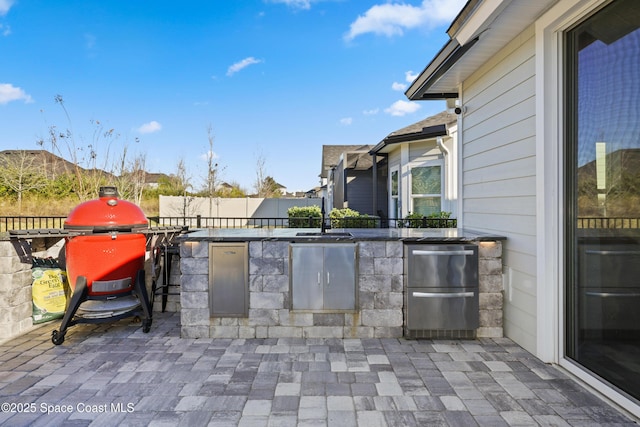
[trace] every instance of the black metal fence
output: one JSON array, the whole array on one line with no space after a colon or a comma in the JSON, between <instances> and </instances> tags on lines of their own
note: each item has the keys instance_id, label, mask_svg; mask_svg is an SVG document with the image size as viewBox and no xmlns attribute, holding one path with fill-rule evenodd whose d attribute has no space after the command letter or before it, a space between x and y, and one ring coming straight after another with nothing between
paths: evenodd
<instances>
[{"instance_id":1,"label":"black metal fence","mask_svg":"<svg viewBox=\"0 0 640 427\"><path fill-rule=\"evenodd\" d=\"M287 228L291 227L302 228L319 228L321 223L320 217L291 218L255 218L233 217L205 217L201 216L183 217L167 217L153 216L148 218L150 226L186 226L190 228ZM419 218L388 219L376 217L357 217L353 218L325 218L325 224L331 228L457 228L457 220L449 218L431 218L427 217ZM66 218L62 216L0 216L0 232L5 232L11 230L23 230L47 228L56 229L62 229ZM640 218L577 218L577 228L584 229L640 229Z\"/></svg>"},{"instance_id":2,"label":"black metal fence","mask_svg":"<svg viewBox=\"0 0 640 427\"><path fill-rule=\"evenodd\" d=\"M300 228L321 228L321 217L309 217L285 218L280 217L266 218L224 217L205 217L200 215L188 217L168 217L154 216L148 217L150 227L161 226L185 226L191 228L287 228L291 227ZM457 219L433 218L387 219L376 217L347 217L343 218L325 218L325 224L327 228L455 228L457 224ZM49 228L62 230L66 217L0 216L0 232L12 230L23 230Z\"/></svg>"},{"instance_id":3,"label":"black metal fence","mask_svg":"<svg viewBox=\"0 0 640 427\"><path fill-rule=\"evenodd\" d=\"M25 230L45 228L58 228L62 229L65 221L66 217L62 216L0 216L0 232L5 232L11 230Z\"/></svg>"},{"instance_id":4,"label":"black metal fence","mask_svg":"<svg viewBox=\"0 0 640 427\"><path fill-rule=\"evenodd\" d=\"M582 229L636 229L640 228L640 218L622 218L609 217L605 218L578 218L577 228Z\"/></svg>"},{"instance_id":5,"label":"black metal fence","mask_svg":"<svg viewBox=\"0 0 640 427\"><path fill-rule=\"evenodd\" d=\"M321 228L322 217L271 218L218 217L205 217L201 216L187 217L161 217L157 216L148 218L152 225L163 226L171 226L178 225L193 228L287 228L291 227L300 228ZM324 218L325 224L328 228L457 228L457 220L449 218L431 218L391 219L375 217L364 217Z\"/></svg>"}]
</instances>

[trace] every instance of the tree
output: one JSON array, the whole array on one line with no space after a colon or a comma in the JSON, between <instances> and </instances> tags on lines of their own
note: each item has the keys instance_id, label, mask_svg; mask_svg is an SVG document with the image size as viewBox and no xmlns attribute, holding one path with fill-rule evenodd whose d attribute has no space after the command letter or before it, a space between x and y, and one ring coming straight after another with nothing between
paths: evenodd
<instances>
[{"instance_id":1,"label":"tree","mask_svg":"<svg viewBox=\"0 0 640 427\"><path fill-rule=\"evenodd\" d=\"M63 130L54 125L49 126L47 140L43 139L38 140L37 144L43 147L48 143L52 153L71 160L63 163L62 168L71 177L70 184L72 191L80 201L96 197L101 186L117 184L121 197L132 200L139 204L141 201L145 178L144 170L146 155L140 154L131 161L127 159L128 149L126 145L122 148L122 155L113 161L111 157L114 143L119 140L120 136L113 128L107 128L98 120L90 120L94 132L86 145L78 145L73 129L71 118L62 96L58 94L54 99L63 111L67 120L67 128ZM50 169L54 175L57 170L57 165L48 165L45 161L44 170ZM84 141L84 137L78 139Z\"/></svg>"},{"instance_id":2,"label":"tree","mask_svg":"<svg viewBox=\"0 0 640 427\"><path fill-rule=\"evenodd\" d=\"M22 204L23 196L26 192L43 188L47 186L47 179L42 168L35 164L36 156L31 155L27 150L17 150L4 153L0 159L0 183L7 188L15 193L17 197L17 202L18 212L22 213Z\"/></svg>"},{"instance_id":3,"label":"tree","mask_svg":"<svg viewBox=\"0 0 640 427\"><path fill-rule=\"evenodd\" d=\"M207 152L207 174L205 184L204 196L209 198L209 216L212 216L213 212L213 197L215 197L217 189L219 172L218 165L214 160L216 157L214 150L214 138L212 125L208 124L207 133L209 148Z\"/></svg>"},{"instance_id":4,"label":"tree","mask_svg":"<svg viewBox=\"0 0 640 427\"><path fill-rule=\"evenodd\" d=\"M259 151L256 156L256 178L254 182L254 187L257 197L265 197L265 192L263 187L264 185L264 181L266 177L265 165L266 161L265 157L262 151Z\"/></svg>"},{"instance_id":5,"label":"tree","mask_svg":"<svg viewBox=\"0 0 640 427\"><path fill-rule=\"evenodd\" d=\"M267 176L264 180L261 187L265 198L279 198L281 195L280 189L282 186L275 181L271 176Z\"/></svg>"},{"instance_id":6,"label":"tree","mask_svg":"<svg viewBox=\"0 0 640 427\"><path fill-rule=\"evenodd\" d=\"M131 200L140 205L145 187L146 175L145 167L146 165L146 154L140 154L133 158L131 161L127 160L127 148L125 145L120 161L118 176L116 180L119 193L122 198Z\"/></svg>"},{"instance_id":7,"label":"tree","mask_svg":"<svg viewBox=\"0 0 640 427\"><path fill-rule=\"evenodd\" d=\"M281 186L270 176L267 176L265 167L266 159L263 153L259 152L256 157L256 179L254 183L254 187L257 197L268 198L280 197L280 190Z\"/></svg>"}]
</instances>

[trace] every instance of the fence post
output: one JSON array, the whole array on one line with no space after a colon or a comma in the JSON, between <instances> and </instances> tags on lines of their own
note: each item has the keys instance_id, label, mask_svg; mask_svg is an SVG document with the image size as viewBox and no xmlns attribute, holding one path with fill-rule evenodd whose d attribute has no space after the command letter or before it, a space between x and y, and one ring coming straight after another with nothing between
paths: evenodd
<instances>
[{"instance_id":1,"label":"fence post","mask_svg":"<svg viewBox=\"0 0 640 427\"><path fill-rule=\"evenodd\" d=\"M201 216L199 213L196 217L196 228L201 228Z\"/></svg>"}]
</instances>

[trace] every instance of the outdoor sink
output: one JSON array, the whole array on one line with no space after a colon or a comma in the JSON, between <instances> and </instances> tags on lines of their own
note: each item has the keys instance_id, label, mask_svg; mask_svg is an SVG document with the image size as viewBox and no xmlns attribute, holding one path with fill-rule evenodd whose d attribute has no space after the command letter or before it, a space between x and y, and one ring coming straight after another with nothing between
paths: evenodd
<instances>
[{"instance_id":1,"label":"outdoor sink","mask_svg":"<svg viewBox=\"0 0 640 427\"><path fill-rule=\"evenodd\" d=\"M300 232L296 233L296 236L303 237L352 237L352 234L348 232L332 232L328 231L326 232Z\"/></svg>"}]
</instances>

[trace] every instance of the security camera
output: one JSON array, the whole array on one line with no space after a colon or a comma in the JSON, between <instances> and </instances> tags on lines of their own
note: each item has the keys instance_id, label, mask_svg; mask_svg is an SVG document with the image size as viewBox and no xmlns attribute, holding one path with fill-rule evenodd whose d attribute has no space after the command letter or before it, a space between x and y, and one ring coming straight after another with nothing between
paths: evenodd
<instances>
[{"instance_id":1,"label":"security camera","mask_svg":"<svg viewBox=\"0 0 640 427\"><path fill-rule=\"evenodd\" d=\"M457 115L463 114L466 110L466 107L462 106L456 106L454 109L454 113Z\"/></svg>"},{"instance_id":2,"label":"security camera","mask_svg":"<svg viewBox=\"0 0 640 427\"><path fill-rule=\"evenodd\" d=\"M466 111L466 107L462 106L456 106L453 108L448 109L448 112L451 113L458 115L464 114Z\"/></svg>"}]
</instances>

